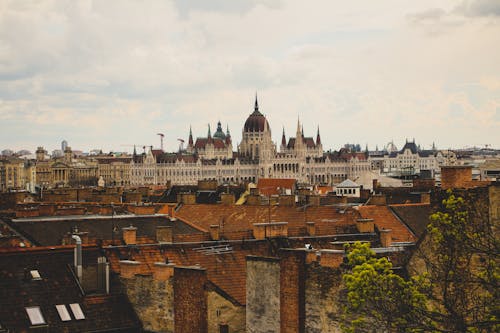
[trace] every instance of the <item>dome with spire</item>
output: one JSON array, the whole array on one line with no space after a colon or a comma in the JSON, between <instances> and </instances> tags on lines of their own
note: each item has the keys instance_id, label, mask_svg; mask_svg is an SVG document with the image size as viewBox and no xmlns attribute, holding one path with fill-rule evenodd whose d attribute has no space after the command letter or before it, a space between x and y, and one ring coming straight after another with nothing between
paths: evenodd
<instances>
[{"instance_id":1,"label":"dome with spire","mask_svg":"<svg viewBox=\"0 0 500 333\"><path fill-rule=\"evenodd\" d=\"M244 125L244 132L264 132L265 127L266 128L270 128L267 120L264 115L260 113L258 104L257 95L255 99L254 111L247 119Z\"/></svg>"},{"instance_id":2,"label":"dome with spire","mask_svg":"<svg viewBox=\"0 0 500 333\"><path fill-rule=\"evenodd\" d=\"M219 138L223 140L227 137L226 136L222 129L221 123L220 120L217 124L217 129L213 136L215 138Z\"/></svg>"}]
</instances>

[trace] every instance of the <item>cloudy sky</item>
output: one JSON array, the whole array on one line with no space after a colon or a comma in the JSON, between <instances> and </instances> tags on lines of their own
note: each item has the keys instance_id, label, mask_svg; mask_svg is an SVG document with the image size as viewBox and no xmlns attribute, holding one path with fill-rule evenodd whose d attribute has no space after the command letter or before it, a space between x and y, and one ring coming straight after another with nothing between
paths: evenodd
<instances>
[{"instance_id":1,"label":"cloudy sky","mask_svg":"<svg viewBox=\"0 0 500 333\"><path fill-rule=\"evenodd\" d=\"M164 133L166 150L178 149L177 137L186 139L191 125L195 136L206 136L208 123L214 128L218 120L229 127L234 140L239 142L244 121L252 111L254 95L258 93L261 110L269 120L274 139L279 142L283 126L287 135L294 135L298 117L303 122L305 134L312 137L320 126L324 149L337 149L346 142L381 147L392 139L400 149L407 137L427 148L435 141L439 148L491 145L500 149L500 0L436 1L355 1L228 0L128 1L48 1L2 0L0 6L0 148L35 150L39 144L50 150L58 148L65 138L74 149L132 150L132 144L159 146L158 132Z\"/></svg>"}]
</instances>

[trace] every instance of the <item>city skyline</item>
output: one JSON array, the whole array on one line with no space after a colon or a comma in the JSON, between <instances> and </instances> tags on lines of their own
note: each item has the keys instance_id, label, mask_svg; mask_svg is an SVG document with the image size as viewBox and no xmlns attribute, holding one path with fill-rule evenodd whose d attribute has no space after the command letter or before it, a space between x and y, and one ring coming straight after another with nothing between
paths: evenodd
<instances>
[{"instance_id":1,"label":"city skyline","mask_svg":"<svg viewBox=\"0 0 500 333\"><path fill-rule=\"evenodd\" d=\"M497 58L500 46L500 5L494 1L443 1L355 3L325 2L313 6L299 2L238 0L229 2L155 1L144 4L132 2L37 2L32 4L6 1L0 5L0 148L35 150L38 145L50 150L59 149L61 140L67 140L72 148L86 151L99 148L105 151L132 151L133 144L160 147L159 133L165 133L165 151L177 151L179 137L187 141L190 125L195 137L206 136L208 122L214 132L217 121L229 126L235 145L240 142L244 120L252 112L254 95L258 93L261 111L269 120L273 141L279 143L284 126L287 138L294 135L297 118L304 124L305 136L315 136L319 124L324 149L338 149L346 143L368 144L371 150L393 141L399 149L407 139L414 140L428 150L434 141L440 149L490 145L500 149L500 63Z\"/></svg>"}]
</instances>

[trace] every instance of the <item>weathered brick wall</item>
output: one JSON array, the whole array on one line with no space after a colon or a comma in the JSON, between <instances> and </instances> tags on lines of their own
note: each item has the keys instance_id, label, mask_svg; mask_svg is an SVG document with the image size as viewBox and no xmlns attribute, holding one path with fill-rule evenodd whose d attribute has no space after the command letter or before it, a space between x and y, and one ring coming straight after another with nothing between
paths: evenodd
<instances>
[{"instance_id":1,"label":"weathered brick wall","mask_svg":"<svg viewBox=\"0 0 500 333\"><path fill-rule=\"evenodd\" d=\"M174 332L174 312L173 308L174 300L172 278L166 281L157 281L153 280L152 276L147 276L137 275L132 279L121 279L123 285L127 295L135 311L142 323L145 330L154 332L169 333Z\"/></svg>"},{"instance_id":2,"label":"weathered brick wall","mask_svg":"<svg viewBox=\"0 0 500 333\"><path fill-rule=\"evenodd\" d=\"M292 333L300 333L305 332L305 291L306 269L305 263L306 261L306 252L302 250L281 249L279 253L280 257L280 320L281 332Z\"/></svg>"},{"instance_id":3,"label":"weathered brick wall","mask_svg":"<svg viewBox=\"0 0 500 333\"><path fill-rule=\"evenodd\" d=\"M472 181L472 167L457 166L453 167L441 167L441 189L458 188L466 188L468 187L467 183Z\"/></svg>"},{"instance_id":4,"label":"weathered brick wall","mask_svg":"<svg viewBox=\"0 0 500 333\"><path fill-rule=\"evenodd\" d=\"M307 277L305 287L305 310L306 316L305 327L305 331L309 333L337 333L341 332L340 327L340 320L342 313L342 309L340 292L342 288L342 277L340 269L320 266L318 263L314 262L307 266Z\"/></svg>"},{"instance_id":5,"label":"weathered brick wall","mask_svg":"<svg viewBox=\"0 0 500 333\"><path fill-rule=\"evenodd\" d=\"M232 303L215 291L208 291L208 333L220 333L219 324L228 324L229 332L234 333L246 333L245 324L245 307L236 305Z\"/></svg>"},{"instance_id":6,"label":"weathered brick wall","mask_svg":"<svg viewBox=\"0 0 500 333\"><path fill-rule=\"evenodd\" d=\"M175 309L174 313L175 333L207 332L208 328L207 317L207 294L206 287L207 281L206 270L194 267L175 267L174 272L174 299Z\"/></svg>"},{"instance_id":7,"label":"weathered brick wall","mask_svg":"<svg viewBox=\"0 0 500 333\"><path fill-rule=\"evenodd\" d=\"M248 333L276 333L280 332L280 266L279 259L275 258L269 258L255 257L247 256L246 269L247 274L246 283L246 328Z\"/></svg>"}]
</instances>

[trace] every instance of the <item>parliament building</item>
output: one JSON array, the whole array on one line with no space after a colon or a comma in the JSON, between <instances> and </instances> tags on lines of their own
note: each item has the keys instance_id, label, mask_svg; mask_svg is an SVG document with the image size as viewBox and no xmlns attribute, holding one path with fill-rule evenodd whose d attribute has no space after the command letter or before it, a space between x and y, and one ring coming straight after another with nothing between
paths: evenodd
<instances>
[{"instance_id":1,"label":"parliament building","mask_svg":"<svg viewBox=\"0 0 500 333\"><path fill-rule=\"evenodd\" d=\"M242 140L237 147L237 152L233 151L232 139L228 127L225 134L219 121L216 130L212 136L210 126L206 137L200 137L194 140L190 129L187 148L176 153L166 153L160 150L150 149L141 154L134 153L130 169L130 185L195 185L200 180L217 180L219 184L255 182L260 178L288 178L295 179L300 183L313 185L317 184L334 185L348 178L356 178L360 173L371 170L365 153L354 153L343 150L336 152L324 152L318 127L316 138L306 136L298 120L295 137L286 138L284 130L278 152L276 143L272 141L271 128L266 118L259 110L258 102L256 97L253 111L245 121L242 133Z\"/></svg>"}]
</instances>

